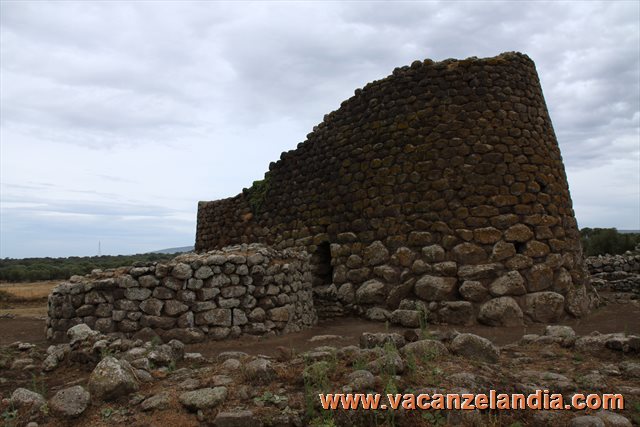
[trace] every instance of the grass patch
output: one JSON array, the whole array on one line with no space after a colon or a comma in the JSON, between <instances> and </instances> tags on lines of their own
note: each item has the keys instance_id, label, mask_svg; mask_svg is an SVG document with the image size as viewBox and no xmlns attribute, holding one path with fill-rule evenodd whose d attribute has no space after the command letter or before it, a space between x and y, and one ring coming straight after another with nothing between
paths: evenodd
<instances>
[{"instance_id":1,"label":"grass patch","mask_svg":"<svg viewBox=\"0 0 640 427\"><path fill-rule=\"evenodd\" d=\"M243 189L243 192L254 215L258 215L260 212L266 199L271 186L271 177L270 172L266 172L263 180L254 181L251 187L247 189Z\"/></svg>"},{"instance_id":2,"label":"grass patch","mask_svg":"<svg viewBox=\"0 0 640 427\"><path fill-rule=\"evenodd\" d=\"M59 282L35 282L33 283L7 284L3 284L0 290L0 302L11 303L19 303L39 301L46 301L52 290Z\"/></svg>"}]
</instances>

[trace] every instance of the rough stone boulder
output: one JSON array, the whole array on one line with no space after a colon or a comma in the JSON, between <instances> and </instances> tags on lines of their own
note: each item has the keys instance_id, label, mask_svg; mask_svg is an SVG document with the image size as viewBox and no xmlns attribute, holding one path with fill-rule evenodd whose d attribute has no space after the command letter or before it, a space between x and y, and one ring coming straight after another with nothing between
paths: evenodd
<instances>
[{"instance_id":1,"label":"rough stone boulder","mask_svg":"<svg viewBox=\"0 0 640 427\"><path fill-rule=\"evenodd\" d=\"M572 328L568 326L556 325L548 325L545 329L544 335L547 336L557 337L564 338L572 338L576 336L575 332Z\"/></svg>"},{"instance_id":2,"label":"rough stone boulder","mask_svg":"<svg viewBox=\"0 0 640 427\"><path fill-rule=\"evenodd\" d=\"M66 388L58 391L50 401L49 405L53 413L64 418L74 418L80 416L85 411L89 404L91 398L90 393L81 386L77 385L72 387Z\"/></svg>"},{"instance_id":3,"label":"rough stone boulder","mask_svg":"<svg viewBox=\"0 0 640 427\"><path fill-rule=\"evenodd\" d=\"M86 324L82 323L72 327L67 330L67 336L72 346L78 342L83 341L91 337L99 335L99 332L93 330Z\"/></svg>"},{"instance_id":4,"label":"rough stone boulder","mask_svg":"<svg viewBox=\"0 0 640 427\"><path fill-rule=\"evenodd\" d=\"M442 307L437 312L439 322L452 325L470 325L475 323L475 315L472 303L467 301L447 301L442 303Z\"/></svg>"},{"instance_id":5,"label":"rough stone boulder","mask_svg":"<svg viewBox=\"0 0 640 427\"><path fill-rule=\"evenodd\" d=\"M101 360L93 371L90 376L88 385L91 395L97 399L102 400L114 400L121 396L125 395L138 390L138 385L136 379L133 374L133 368L125 361L120 361L113 357L109 356Z\"/></svg>"},{"instance_id":6,"label":"rough stone boulder","mask_svg":"<svg viewBox=\"0 0 640 427\"><path fill-rule=\"evenodd\" d=\"M357 370L349 374L347 378L349 384L353 390L358 391L364 391L369 390L374 388L375 384L375 377L369 370Z\"/></svg>"},{"instance_id":7,"label":"rough stone boulder","mask_svg":"<svg viewBox=\"0 0 640 427\"><path fill-rule=\"evenodd\" d=\"M518 271L510 271L494 281L489 286L489 292L494 296L498 297L512 295L522 295L526 293L525 282L523 278Z\"/></svg>"},{"instance_id":8,"label":"rough stone boulder","mask_svg":"<svg viewBox=\"0 0 640 427\"><path fill-rule=\"evenodd\" d=\"M419 358L434 358L449 354L448 349L439 341L427 339L413 342L406 344L400 351L402 355L406 357L410 355Z\"/></svg>"},{"instance_id":9,"label":"rough stone boulder","mask_svg":"<svg viewBox=\"0 0 640 427\"><path fill-rule=\"evenodd\" d=\"M143 411L147 411L160 410L164 409L169 406L170 402L169 394L165 392L162 392L158 394L150 397L146 399L142 402L140 406Z\"/></svg>"},{"instance_id":10,"label":"rough stone boulder","mask_svg":"<svg viewBox=\"0 0 640 427\"><path fill-rule=\"evenodd\" d=\"M534 321L547 323L551 322L551 323L559 321L562 317L564 313L565 300L563 296L554 292L536 292L525 295L525 314L531 317Z\"/></svg>"},{"instance_id":11,"label":"rough stone boulder","mask_svg":"<svg viewBox=\"0 0 640 427\"><path fill-rule=\"evenodd\" d=\"M442 277L429 275L425 275L416 281L414 288L415 294L420 298L426 301L440 301L454 299L456 287L457 279L453 277Z\"/></svg>"},{"instance_id":12,"label":"rough stone boulder","mask_svg":"<svg viewBox=\"0 0 640 427\"><path fill-rule=\"evenodd\" d=\"M474 302L482 302L486 300L489 295L489 293L486 287L482 285L482 283L478 281L464 281L460 287L459 291L463 298L466 300Z\"/></svg>"},{"instance_id":13,"label":"rough stone boulder","mask_svg":"<svg viewBox=\"0 0 640 427\"><path fill-rule=\"evenodd\" d=\"M180 403L188 409L194 411L210 408L217 406L225 400L227 396L227 388L222 386L221 387L205 388L186 392L181 394L179 398Z\"/></svg>"},{"instance_id":14,"label":"rough stone boulder","mask_svg":"<svg viewBox=\"0 0 640 427\"><path fill-rule=\"evenodd\" d=\"M505 297L507 296L493 299L488 301L481 306L478 318L479 322L492 326L517 326L523 324L523 315L522 311L515 300L511 297Z\"/></svg>"},{"instance_id":15,"label":"rough stone boulder","mask_svg":"<svg viewBox=\"0 0 640 427\"><path fill-rule=\"evenodd\" d=\"M392 323L401 325L405 327L416 328L420 327L422 317L422 321L426 323L426 319L424 319L424 314L417 310L412 310L398 309L391 312L391 319L390 319Z\"/></svg>"},{"instance_id":16,"label":"rough stone boulder","mask_svg":"<svg viewBox=\"0 0 640 427\"><path fill-rule=\"evenodd\" d=\"M472 359L490 363L496 363L499 359L499 350L492 342L485 338L472 334L464 333L456 336L451 343L450 347L452 352L457 355Z\"/></svg>"},{"instance_id":17,"label":"rough stone boulder","mask_svg":"<svg viewBox=\"0 0 640 427\"><path fill-rule=\"evenodd\" d=\"M356 292L356 301L362 304L382 303L386 297L385 289L385 285L381 282L377 280L373 279L366 282L359 287Z\"/></svg>"},{"instance_id":18,"label":"rough stone boulder","mask_svg":"<svg viewBox=\"0 0 640 427\"><path fill-rule=\"evenodd\" d=\"M24 388L17 388L12 394L10 400L12 406L17 409L27 408L28 409L36 409L38 410L44 406L46 402L42 395L40 394Z\"/></svg>"},{"instance_id":19,"label":"rough stone boulder","mask_svg":"<svg viewBox=\"0 0 640 427\"><path fill-rule=\"evenodd\" d=\"M379 347L383 347L387 343L392 343L397 349L405 345L405 340L403 336L399 334L395 333L372 333L366 332L361 335L360 340L360 348L366 349L370 348Z\"/></svg>"},{"instance_id":20,"label":"rough stone boulder","mask_svg":"<svg viewBox=\"0 0 640 427\"><path fill-rule=\"evenodd\" d=\"M275 372L270 361L266 359L262 358L258 358L253 360L245 365L244 374L245 378L250 381L256 383L266 383L272 380L275 376Z\"/></svg>"}]
</instances>

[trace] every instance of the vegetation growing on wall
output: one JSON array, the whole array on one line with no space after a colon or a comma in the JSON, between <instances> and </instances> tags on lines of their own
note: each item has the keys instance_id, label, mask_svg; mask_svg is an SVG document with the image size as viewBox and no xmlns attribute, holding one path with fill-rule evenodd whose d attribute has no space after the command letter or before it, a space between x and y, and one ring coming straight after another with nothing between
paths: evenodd
<instances>
[{"instance_id":1,"label":"vegetation growing on wall","mask_svg":"<svg viewBox=\"0 0 640 427\"><path fill-rule=\"evenodd\" d=\"M255 216L256 215L259 214L264 203L266 199L270 188L271 182L271 176L269 172L266 172L263 180L258 180L253 182L252 186L248 189L243 190L248 201L250 207Z\"/></svg>"},{"instance_id":2,"label":"vegetation growing on wall","mask_svg":"<svg viewBox=\"0 0 640 427\"><path fill-rule=\"evenodd\" d=\"M633 250L640 242L640 233L620 233L614 228L583 228L581 231L581 241L585 256L589 256L609 254L613 255L622 254L627 251Z\"/></svg>"}]
</instances>

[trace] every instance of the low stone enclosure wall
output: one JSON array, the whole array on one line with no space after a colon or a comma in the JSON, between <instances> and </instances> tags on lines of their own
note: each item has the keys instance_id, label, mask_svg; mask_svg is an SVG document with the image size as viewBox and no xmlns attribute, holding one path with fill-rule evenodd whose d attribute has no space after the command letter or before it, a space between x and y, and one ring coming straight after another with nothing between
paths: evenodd
<instances>
[{"instance_id":1,"label":"low stone enclosure wall","mask_svg":"<svg viewBox=\"0 0 640 427\"><path fill-rule=\"evenodd\" d=\"M631 253L630 254L614 255L603 255L587 257L585 261L586 266L590 274L621 272L640 274L640 253L635 254Z\"/></svg>"},{"instance_id":2,"label":"low stone enclosure wall","mask_svg":"<svg viewBox=\"0 0 640 427\"><path fill-rule=\"evenodd\" d=\"M619 255L602 255L589 257L585 259L585 263L592 276L592 283L598 291L621 293L613 296L613 300L628 299L640 299L640 253L631 253Z\"/></svg>"},{"instance_id":3,"label":"low stone enclosure wall","mask_svg":"<svg viewBox=\"0 0 640 427\"><path fill-rule=\"evenodd\" d=\"M191 253L179 256L166 264L158 263L94 272L86 277L74 276L70 282L58 285L49 297L46 338L58 342L66 339L66 330L82 322L103 333L120 332L130 337L139 334L157 334L165 341L175 338L187 343L238 336L242 334L270 335L296 331L315 324L317 320L313 306L308 255L304 252L292 250L279 251L259 245L240 245L200 254Z\"/></svg>"}]
</instances>

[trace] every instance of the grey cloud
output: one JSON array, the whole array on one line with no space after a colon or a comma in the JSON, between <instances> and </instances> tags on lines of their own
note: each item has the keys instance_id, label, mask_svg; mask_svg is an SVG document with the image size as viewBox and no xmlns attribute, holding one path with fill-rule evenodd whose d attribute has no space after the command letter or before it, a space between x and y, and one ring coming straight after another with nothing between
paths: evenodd
<instances>
[{"instance_id":1,"label":"grey cloud","mask_svg":"<svg viewBox=\"0 0 640 427\"><path fill-rule=\"evenodd\" d=\"M294 148L322 118L366 83L389 75L396 66L407 65L416 59L478 56L485 57L512 50L525 51L536 63L569 175L577 176L576 206L586 213L591 206L606 205L603 196L581 190L590 186L581 173L607 164L606 178L612 182L623 172L615 167L621 158L639 162L638 131L640 127L640 7L637 2L291 2L22 2L0 2L0 109L0 133L5 167L38 155L34 148L71 147L51 154L49 205L54 211L107 217L152 215L174 225L173 216L191 214L184 206L195 208L195 197L206 199L233 195L262 175L281 151ZM3 172L3 200L36 201L39 190L26 163L23 173L13 167L10 177ZM77 173L59 174L59 168L76 168L88 161L87 148L135 161L92 162L93 189L76 187ZM181 240L167 246L192 243L194 229L182 231ZM119 226L134 233L130 226L115 218ZM163 181L164 193L157 188L157 181ZM628 182L629 187L636 190L638 183ZM5 184L17 186L8 193Z\"/></svg>"}]
</instances>

